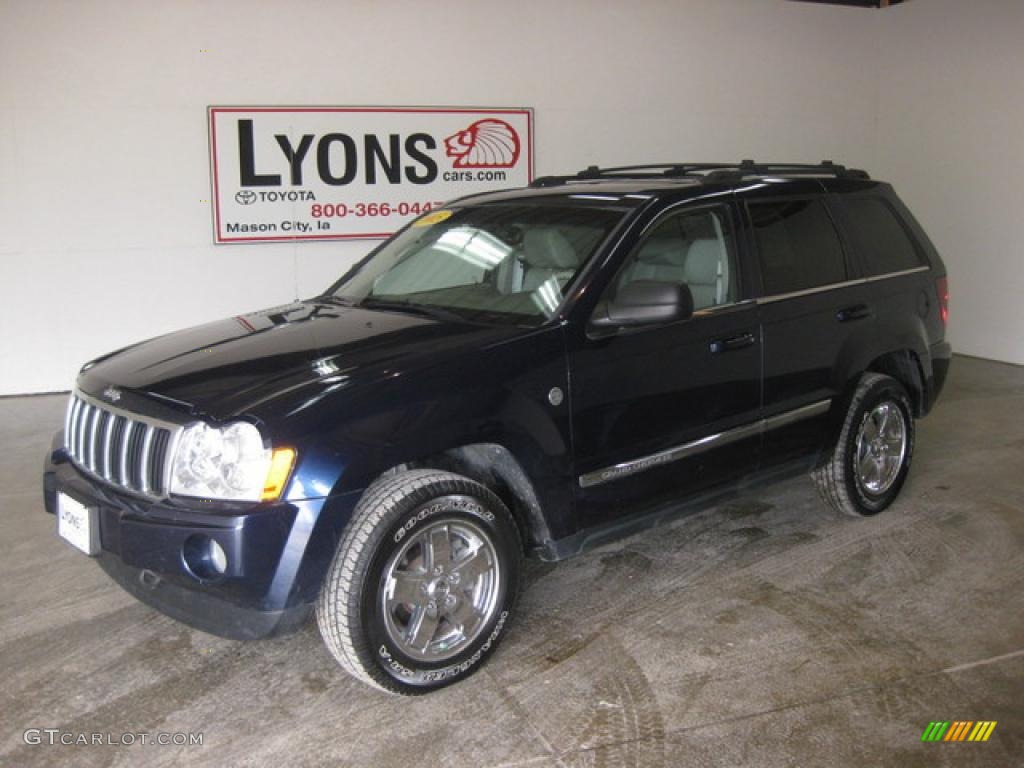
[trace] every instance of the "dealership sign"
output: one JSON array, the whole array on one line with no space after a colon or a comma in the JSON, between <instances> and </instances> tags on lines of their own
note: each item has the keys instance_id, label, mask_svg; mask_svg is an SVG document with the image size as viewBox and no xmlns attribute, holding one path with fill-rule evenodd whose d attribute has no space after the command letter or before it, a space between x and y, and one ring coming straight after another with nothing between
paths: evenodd
<instances>
[{"instance_id":1,"label":"dealership sign","mask_svg":"<svg viewBox=\"0 0 1024 768\"><path fill-rule=\"evenodd\" d=\"M215 107L209 107L209 121L215 242L222 243L386 237L414 218L460 196L529 184L533 171L533 118L531 109L300 107Z\"/></svg>"}]
</instances>

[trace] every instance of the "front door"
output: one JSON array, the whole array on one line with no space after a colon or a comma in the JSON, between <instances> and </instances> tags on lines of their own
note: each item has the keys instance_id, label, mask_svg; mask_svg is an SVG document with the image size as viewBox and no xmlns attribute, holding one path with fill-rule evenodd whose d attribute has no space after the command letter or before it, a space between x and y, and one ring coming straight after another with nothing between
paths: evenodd
<instances>
[{"instance_id":1,"label":"front door","mask_svg":"<svg viewBox=\"0 0 1024 768\"><path fill-rule=\"evenodd\" d=\"M606 336L592 331L569 352L577 483L581 527L588 527L637 513L754 470L758 459L761 358L761 343L756 304L742 300L743 281L737 267L734 215L730 206L718 205L669 213L654 222L607 288L601 300L610 302L624 285L635 280L687 283L694 300L694 316L668 324L627 328Z\"/></svg>"}]
</instances>

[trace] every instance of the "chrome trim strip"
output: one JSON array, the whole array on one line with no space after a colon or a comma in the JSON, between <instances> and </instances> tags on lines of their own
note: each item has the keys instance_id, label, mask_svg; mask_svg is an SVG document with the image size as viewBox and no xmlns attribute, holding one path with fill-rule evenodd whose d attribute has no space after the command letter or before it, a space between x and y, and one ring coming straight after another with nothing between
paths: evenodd
<instances>
[{"instance_id":1,"label":"chrome trim strip","mask_svg":"<svg viewBox=\"0 0 1024 768\"><path fill-rule=\"evenodd\" d=\"M103 414L100 409L95 409L91 423L89 437L89 447L90 469L96 474L100 475L100 424L102 420Z\"/></svg>"},{"instance_id":2,"label":"chrome trim strip","mask_svg":"<svg viewBox=\"0 0 1024 768\"><path fill-rule=\"evenodd\" d=\"M124 427L122 441L122 449L120 459L120 480L118 484L126 488L130 488L130 483L128 471L128 461L129 445L131 434L137 424L133 420L127 419Z\"/></svg>"},{"instance_id":3,"label":"chrome trim strip","mask_svg":"<svg viewBox=\"0 0 1024 768\"><path fill-rule=\"evenodd\" d=\"M578 481L581 488L587 488L648 470L710 449L719 447L825 413L831 408L832 399L826 399L722 432L714 434L640 458L621 463L579 476Z\"/></svg>"},{"instance_id":4,"label":"chrome trim strip","mask_svg":"<svg viewBox=\"0 0 1024 768\"><path fill-rule=\"evenodd\" d=\"M68 446L69 454L76 459L78 455L78 444L80 429L80 424L82 416L82 411L84 404L76 398L75 414L72 426L72 439Z\"/></svg>"},{"instance_id":5,"label":"chrome trim strip","mask_svg":"<svg viewBox=\"0 0 1024 768\"><path fill-rule=\"evenodd\" d=\"M756 300L750 299L745 299L732 302L708 306L694 311L692 317L701 317L717 313L723 311L754 304Z\"/></svg>"},{"instance_id":6,"label":"chrome trim strip","mask_svg":"<svg viewBox=\"0 0 1024 768\"><path fill-rule=\"evenodd\" d=\"M180 423L169 422L161 419L125 410L94 398L76 390L74 394L87 404L134 421L173 431L174 430L183 428L184 424Z\"/></svg>"},{"instance_id":7,"label":"chrome trim strip","mask_svg":"<svg viewBox=\"0 0 1024 768\"><path fill-rule=\"evenodd\" d=\"M780 294L775 294L755 299L758 304L765 304L846 287L899 277L907 275L930 270L931 266L924 265L914 268L836 283Z\"/></svg>"},{"instance_id":8,"label":"chrome trim strip","mask_svg":"<svg viewBox=\"0 0 1024 768\"><path fill-rule=\"evenodd\" d=\"M80 463L85 464L85 434L87 430L89 415L89 405L83 402L79 417L79 427L76 433L76 457Z\"/></svg>"},{"instance_id":9,"label":"chrome trim strip","mask_svg":"<svg viewBox=\"0 0 1024 768\"><path fill-rule=\"evenodd\" d=\"M931 266L922 265L922 266L895 272L877 275L866 278L866 282L873 282L917 273L930 270Z\"/></svg>"},{"instance_id":10,"label":"chrome trim strip","mask_svg":"<svg viewBox=\"0 0 1024 768\"><path fill-rule=\"evenodd\" d=\"M117 417L113 414L108 414L105 423L103 438L103 478L109 481L111 480L112 470L111 466L112 460L112 441L113 425Z\"/></svg>"},{"instance_id":11,"label":"chrome trim strip","mask_svg":"<svg viewBox=\"0 0 1024 768\"><path fill-rule=\"evenodd\" d=\"M171 484L173 471L174 457L179 443L184 431L183 427L175 430L172 430L168 439L165 455L165 460L163 470L163 475L162 496L169 496L171 492Z\"/></svg>"},{"instance_id":12,"label":"chrome trim strip","mask_svg":"<svg viewBox=\"0 0 1024 768\"><path fill-rule=\"evenodd\" d=\"M91 406L87 410L87 418L85 434L84 457L83 461L90 471L95 471L95 440L96 424L99 412L98 408Z\"/></svg>"},{"instance_id":13,"label":"chrome trim strip","mask_svg":"<svg viewBox=\"0 0 1024 768\"><path fill-rule=\"evenodd\" d=\"M859 279L851 280L780 294L776 294L764 297L761 297L756 300L758 304L765 304L824 292L866 283L864 277Z\"/></svg>"},{"instance_id":14,"label":"chrome trim strip","mask_svg":"<svg viewBox=\"0 0 1024 768\"><path fill-rule=\"evenodd\" d=\"M103 423L105 414L102 410L98 410L94 423L93 456L93 471L98 475L102 476L102 459Z\"/></svg>"},{"instance_id":15,"label":"chrome trim strip","mask_svg":"<svg viewBox=\"0 0 1024 768\"><path fill-rule=\"evenodd\" d=\"M85 420L83 424L82 435L82 462L91 469L92 461L93 427L95 419L95 415L99 409L87 404L85 411Z\"/></svg>"},{"instance_id":16,"label":"chrome trim strip","mask_svg":"<svg viewBox=\"0 0 1024 768\"><path fill-rule=\"evenodd\" d=\"M69 409L68 428L65 434L65 447L69 454L74 456L75 450L75 439L77 432L77 421L78 415L81 405L81 401L73 394L70 399Z\"/></svg>"},{"instance_id":17,"label":"chrome trim strip","mask_svg":"<svg viewBox=\"0 0 1024 768\"><path fill-rule=\"evenodd\" d=\"M831 406L832 400L826 399L762 419L762 432L770 431L806 419L821 415L827 412Z\"/></svg>"},{"instance_id":18,"label":"chrome trim strip","mask_svg":"<svg viewBox=\"0 0 1024 768\"><path fill-rule=\"evenodd\" d=\"M77 402L73 395L69 397L66 410L64 433L64 447L67 448L69 444L69 438L71 431L71 426L73 422L73 418L76 402Z\"/></svg>"},{"instance_id":19,"label":"chrome trim strip","mask_svg":"<svg viewBox=\"0 0 1024 768\"><path fill-rule=\"evenodd\" d=\"M152 441L155 430L151 425L144 425L145 430L139 459L140 469L140 489L143 494L150 495L149 472L149 464L151 459Z\"/></svg>"}]
</instances>

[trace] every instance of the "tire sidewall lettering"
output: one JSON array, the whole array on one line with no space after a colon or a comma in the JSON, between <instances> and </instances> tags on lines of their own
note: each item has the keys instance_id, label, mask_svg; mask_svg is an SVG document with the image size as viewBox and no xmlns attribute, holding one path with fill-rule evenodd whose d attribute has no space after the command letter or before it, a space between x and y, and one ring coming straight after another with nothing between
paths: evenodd
<instances>
[{"instance_id":1,"label":"tire sidewall lettering","mask_svg":"<svg viewBox=\"0 0 1024 768\"><path fill-rule=\"evenodd\" d=\"M411 677L415 676L414 671L402 664L391 655L386 646L382 644L379 649L378 653L384 664L390 668L399 675L406 677Z\"/></svg>"},{"instance_id":2,"label":"tire sidewall lettering","mask_svg":"<svg viewBox=\"0 0 1024 768\"><path fill-rule=\"evenodd\" d=\"M415 684L434 684L463 675L479 662L491 649L503 630L509 614L509 610L504 610L500 614L494 627L482 645L466 660L440 669L416 671L407 667L396 660L385 645L381 645L378 654L384 664L400 677L404 682Z\"/></svg>"},{"instance_id":3,"label":"tire sidewall lettering","mask_svg":"<svg viewBox=\"0 0 1024 768\"><path fill-rule=\"evenodd\" d=\"M495 517L493 513L486 509L478 502L469 497L459 496L443 497L419 508L393 535L393 542L398 544L420 523L429 518L440 513L463 512L477 517L491 523L495 522Z\"/></svg>"}]
</instances>

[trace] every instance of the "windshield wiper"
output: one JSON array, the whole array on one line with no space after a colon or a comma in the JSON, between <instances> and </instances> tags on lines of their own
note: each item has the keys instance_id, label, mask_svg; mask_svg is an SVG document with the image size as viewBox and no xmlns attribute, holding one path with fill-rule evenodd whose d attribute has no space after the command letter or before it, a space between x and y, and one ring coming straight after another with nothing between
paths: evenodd
<instances>
[{"instance_id":1,"label":"windshield wiper","mask_svg":"<svg viewBox=\"0 0 1024 768\"><path fill-rule=\"evenodd\" d=\"M432 305L413 304L405 301L389 300L374 298L365 298L356 306L366 309L373 309L390 310L423 316L446 322L453 322L466 323L466 319L458 313Z\"/></svg>"},{"instance_id":2,"label":"windshield wiper","mask_svg":"<svg viewBox=\"0 0 1024 768\"><path fill-rule=\"evenodd\" d=\"M324 302L341 306L352 307L356 305L355 301L335 294L325 294L314 298L314 301Z\"/></svg>"}]
</instances>

